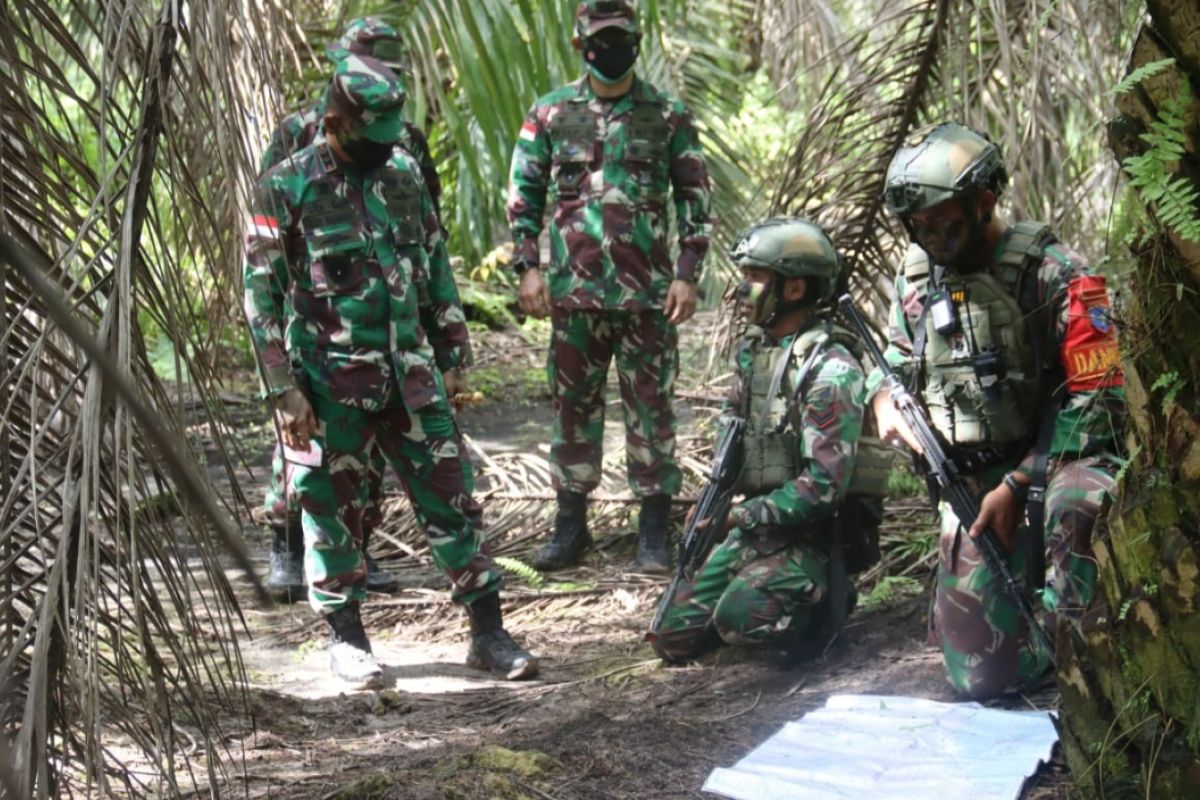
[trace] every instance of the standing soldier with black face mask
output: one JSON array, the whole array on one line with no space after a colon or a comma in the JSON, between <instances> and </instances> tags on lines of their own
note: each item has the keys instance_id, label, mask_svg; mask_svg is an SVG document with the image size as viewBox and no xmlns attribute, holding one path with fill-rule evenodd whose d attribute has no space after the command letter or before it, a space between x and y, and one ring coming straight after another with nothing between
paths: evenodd
<instances>
[{"instance_id":1,"label":"standing soldier with black face mask","mask_svg":"<svg viewBox=\"0 0 1200 800\"><path fill-rule=\"evenodd\" d=\"M278 599L295 599L306 591L302 560L304 549L299 507L286 491L285 464L281 447L277 445L272 462L272 473L264 504L274 534L266 585ZM352 54L376 58L399 75L404 68L399 32L392 26L374 17L364 17L349 22L341 37L326 47L326 55L334 65ZM319 131L328 106L328 97L326 93L315 103L285 117L276 127L261 160L260 171L264 173L284 159L310 145ZM362 545L367 567L366 588L371 591L393 591L398 583L397 578L381 568L370 554L369 547L374 530L382 520L380 506L386 462L380 450L375 447L368 461L367 481L368 503L362 517ZM406 121L399 145L415 158L439 219L441 186L426 138L419 128Z\"/></svg>"},{"instance_id":2,"label":"standing soldier with black face mask","mask_svg":"<svg viewBox=\"0 0 1200 800\"><path fill-rule=\"evenodd\" d=\"M539 551L535 564L543 570L574 564L591 541L586 522L586 495L600 484L605 387L609 362L616 361L626 429L629 486L641 500L637 567L646 571L667 572L671 499L681 486L681 475L675 461L675 419L671 398L678 367L677 326L694 315L699 271L710 241L710 187L696 129L685 105L633 74L641 39L636 13L629 0L586 0L577 6L575 45L584 60L585 77L538 100L524 121L514 150L508 208L520 280L519 305L528 314L551 317L553 326L548 369L556 416L551 456L558 508L553 538ZM544 278L538 245L548 198L551 206L550 261ZM672 264L668 239L667 195L674 201L680 253Z\"/></svg>"},{"instance_id":3,"label":"standing soldier with black face mask","mask_svg":"<svg viewBox=\"0 0 1200 800\"><path fill-rule=\"evenodd\" d=\"M360 547L367 456L377 444L404 484L419 522L427 533L434 561L451 581L453 599L466 607L472 631L467 663L512 679L535 675L538 662L515 643L501 625L500 575L484 545L480 506L472 496L473 481L447 395L447 386L471 360L467 327L436 215L414 158L395 146L402 133L403 84L383 63L352 54L337 64L321 136L258 179L246 241L245 309L290 465L288 481L302 512L309 602L327 621L332 634L331 665L335 675L356 686L377 685L382 676L363 626L359 606L365 599L366 568Z\"/></svg>"},{"instance_id":4,"label":"standing soldier with black face mask","mask_svg":"<svg viewBox=\"0 0 1200 800\"><path fill-rule=\"evenodd\" d=\"M905 226L913 242L896 279L885 358L925 406L932 427L967 484L980 498L980 516L966 532L946 502L941 505L940 563L932 626L942 648L948 680L964 696L985 697L1020 689L1042 676L1054 655L1041 650L1000 577L982 559L974 538L990 527L1007 553L1010 571L1041 597L1035 611L1054 642L1056 624L1079 619L1092 599L1097 574L1089 543L1095 520L1113 485L1125 409L1117 341L1104 277L1095 275L1080 255L1057 241L1046 225L1032 221L1007 225L997 213L997 201L1008 180L998 148L980 133L952 122L916 131L888 166L884 200ZM881 436L897 435L920 448L875 371L867 381ZM1045 544L1050 556L1050 573L1045 573Z\"/></svg>"}]
</instances>

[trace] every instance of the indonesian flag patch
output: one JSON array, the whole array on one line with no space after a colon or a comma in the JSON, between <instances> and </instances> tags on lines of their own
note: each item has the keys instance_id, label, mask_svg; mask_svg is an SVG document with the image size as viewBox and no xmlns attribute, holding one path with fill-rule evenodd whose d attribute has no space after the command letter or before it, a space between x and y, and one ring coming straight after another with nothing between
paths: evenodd
<instances>
[{"instance_id":1,"label":"indonesian flag patch","mask_svg":"<svg viewBox=\"0 0 1200 800\"><path fill-rule=\"evenodd\" d=\"M277 238L279 234L278 220L274 217L259 215L252 216L250 227L250 233L260 237L273 238Z\"/></svg>"},{"instance_id":2,"label":"indonesian flag patch","mask_svg":"<svg viewBox=\"0 0 1200 800\"><path fill-rule=\"evenodd\" d=\"M526 120L523 124L519 134L519 139L526 141L535 141L537 131L536 124L530 120Z\"/></svg>"},{"instance_id":3,"label":"indonesian flag patch","mask_svg":"<svg viewBox=\"0 0 1200 800\"><path fill-rule=\"evenodd\" d=\"M1103 276L1090 275L1073 278L1068 287L1068 314L1067 327L1062 349L1062 355L1067 377L1067 386L1070 391L1084 391L1124 385L1115 327L1111 313L1111 305Z\"/></svg>"}]
</instances>

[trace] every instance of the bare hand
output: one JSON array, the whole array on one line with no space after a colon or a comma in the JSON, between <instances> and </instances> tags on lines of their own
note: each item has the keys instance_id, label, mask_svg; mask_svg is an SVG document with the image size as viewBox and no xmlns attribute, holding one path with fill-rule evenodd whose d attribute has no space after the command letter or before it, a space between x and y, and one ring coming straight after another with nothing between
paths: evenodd
<instances>
[{"instance_id":1,"label":"bare hand","mask_svg":"<svg viewBox=\"0 0 1200 800\"><path fill-rule=\"evenodd\" d=\"M443 381L447 397L453 401L458 395L466 393L468 388L468 382L466 374L456 369L451 369L443 372Z\"/></svg>"},{"instance_id":2,"label":"bare hand","mask_svg":"<svg viewBox=\"0 0 1200 800\"><path fill-rule=\"evenodd\" d=\"M317 430L317 422L310 403L302 391L293 387L274 400L274 412L284 445L295 450L308 451L310 438Z\"/></svg>"},{"instance_id":3,"label":"bare hand","mask_svg":"<svg viewBox=\"0 0 1200 800\"><path fill-rule=\"evenodd\" d=\"M697 285L693 282L676 279L670 284L664 305L664 313L669 323L677 325L687 321L694 315L697 303Z\"/></svg>"},{"instance_id":4,"label":"bare hand","mask_svg":"<svg viewBox=\"0 0 1200 800\"><path fill-rule=\"evenodd\" d=\"M979 516L968 532L973 539L989 528L994 532L1000 544L1006 553L1013 553L1015 533L1020 514L1020 503L1010 488L1002 483L990 492L982 499Z\"/></svg>"},{"instance_id":5,"label":"bare hand","mask_svg":"<svg viewBox=\"0 0 1200 800\"><path fill-rule=\"evenodd\" d=\"M529 267L522 273L518 293L518 305L521 311L536 318L544 318L550 313L550 297L548 287L539 269L535 267Z\"/></svg>"},{"instance_id":6,"label":"bare hand","mask_svg":"<svg viewBox=\"0 0 1200 800\"><path fill-rule=\"evenodd\" d=\"M724 520L721 533L725 536L734 526L732 515L732 511L730 511ZM694 504L689 510L684 522L684 530L688 529L692 523L697 508ZM705 519L697 523L697 530L702 531L711 523L711 519Z\"/></svg>"},{"instance_id":7,"label":"bare hand","mask_svg":"<svg viewBox=\"0 0 1200 800\"><path fill-rule=\"evenodd\" d=\"M879 438L886 442L894 443L899 439L906 443L911 449L919 454L923 452L921 446L904 418L891 400L890 393L887 389L882 389L875 396L872 403L877 425Z\"/></svg>"}]
</instances>

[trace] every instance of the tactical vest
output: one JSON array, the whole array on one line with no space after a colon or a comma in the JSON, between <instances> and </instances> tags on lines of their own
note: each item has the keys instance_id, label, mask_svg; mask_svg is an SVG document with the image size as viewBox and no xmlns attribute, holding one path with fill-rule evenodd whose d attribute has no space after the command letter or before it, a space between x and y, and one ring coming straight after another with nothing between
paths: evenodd
<instances>
[{"instance_id":1,"label":"tactical vest","mask_svg":"<svg viewBox=\"0 0 1200 800\"><path fill-rule=\"evenodd\" d=\"M587 171L604 160L605 141L597 136L597 116L584 97L576 97L569 100L549 121L548 130L551 143L551 178L559 199L579 198ZM632 108L625 123L623 160L627 176L640 193L653 191L655 173L668 170L670 128L663 116L662 100L640 97L641 88L635 85ZM657 196L653 198L641 197L637 199L664 199ZM592 189L603 192L603 185ZM625 187L628 195L633 187Z\"/></svg>"},{"instance_id":2,"label":"tactical vest","mask_svg":"<svg viewBox=\"0 0 1200 800\"><path fill-rule=\"evenodd\" d=\"M914 332L913 358L916 364L921 395L933 426L951 446L969 450L991 446L1007 457L1031 441L1037 431L1040 396L1045 392L1039 377L1043 367L1046 332L1039 329L1048 324L1037 308L1038 271L1046 246L1055 240L1046 224L1022 221L1012 228L994 269L985 273L944 276L936 266L931 277L928 258L910 252L903 267L907 284L926 300ZM931 312L931 293L938 289L949 296L953 311L951 323Z\"/></svg>"},{"instance_id":3,"label":"tactical vest","mask_svg":"<svg viewBox=\"0 0 1200 800\"><path fill-rule=\"evenodd\" d=\"M747 427L743 442L743 465L735 486L735 492L753 496L775 489L796 478L800 473L800 413L798 400L802 397L808 374L821 358L829 344L842 344L857 358L862 357L862 346L854 335L839 326L822 325L798 335L788 348L761 347L755 352L745 396L749 399L744 405ZM892 461L890 449L875 437L860 437L853 472L847 494L881 498L886 494L887 477Z\"/></svg>"}]
</instances>

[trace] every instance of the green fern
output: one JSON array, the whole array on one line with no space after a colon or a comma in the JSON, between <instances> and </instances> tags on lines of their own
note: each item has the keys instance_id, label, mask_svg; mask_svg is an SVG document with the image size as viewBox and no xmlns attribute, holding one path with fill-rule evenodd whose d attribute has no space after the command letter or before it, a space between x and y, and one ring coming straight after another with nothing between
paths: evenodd
<instances>
[{"instance_id":1,"label":"green fern","mask_svg":"<svg viewBox=\"0 0 1200 800\"><path fill-rule=\"evenodd\" d=\"M1197 203L1200 193L1187 178L1173 175L1172 167L1185 153L1187 117L1192 100L1189 81L1183 78L1174 96L1164 102L1156 120L1150 124L1151 129L1139 137L1151 147L1142 154L1125 159L1123 164L1133 186L1138 192L1144 203L1153 204L1159 222L1186 240L1200 243L1200 218L1197 214Z\"/></svg>"},{"instance_id":2,"label":"green fern","mask_svg":"<svg viewBox=\"0 0 1200 800\"><path fill-rule=\"evenodd\" d=\"M1151 387L1152 391L1163 391L1164 393L1161 405L1162 412L1165 417L1170 415L1171 410L1175 404L1179 392L1185 387L1187 380L1180 375L1178 371L1174 370L1160 374Z\"/></svg>"},{"instance_id":3,"label":"green fern","mask_svg":"<svg viewBox=\"0 0 1200 800\"><path fill-rule=\"evenodd\" d=\"M544 583L544 577L533 567L518 559L506 557L494 557L493 560L501 567L507 571L523 579L532 589L540 589Z\"/></svg>"},{"instance_id":4,"label":"green fern","mask_svg":"<svg viewBox=\"0 0 1200 800\"><path fill-rule=\"evenodd\" d=\"M1108 93L1111 95L1119 94L1129 91L1145 80L1164 71L1175 64L1175 59L1170 57L1147 63L1137 68L1131 72Z\"/></svg>"}]
</instances>

